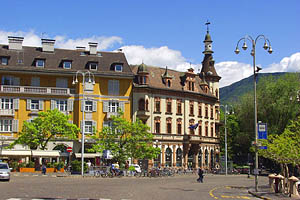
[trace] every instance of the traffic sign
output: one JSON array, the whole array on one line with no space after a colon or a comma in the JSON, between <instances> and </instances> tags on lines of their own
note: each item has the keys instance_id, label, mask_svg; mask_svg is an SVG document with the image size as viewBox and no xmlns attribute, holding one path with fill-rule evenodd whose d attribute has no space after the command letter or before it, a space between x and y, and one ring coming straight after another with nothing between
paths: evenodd
<instances>
[{"instance_id":1,"label":"traffic sign","mask_svg":"<svg viewBox=\"0 0 300 200\"><path fill-rule=\"evenodd\" d=\"M267 124L265 123L258 123L258 139L267 139Z\"/></svg>"},{"instance_id":2,"label":"traffic sign","mask_svg":"<svg viewBox=\"0 0 300 200\"><path fill-rule=\"evenodd\" d=\"M67 147L67 152L70 152L68 153L72 152L72 147Z\"/></svg>"}]
</instances>

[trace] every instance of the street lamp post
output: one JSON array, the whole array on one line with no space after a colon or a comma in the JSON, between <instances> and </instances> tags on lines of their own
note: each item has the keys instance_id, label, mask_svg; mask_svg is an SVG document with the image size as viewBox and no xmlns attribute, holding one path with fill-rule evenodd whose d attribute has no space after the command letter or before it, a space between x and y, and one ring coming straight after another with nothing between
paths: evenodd
<instances>
[{"instance_id":1,"label":"street lamp post","mask_svg":"<svg viewBox=\"0 0 300 200\"><path fill-rule=\"evenodd\" d=\"M254 118L255 138L255 143L256 147L255 156L255 168L254 172L255 176L255 190L257 193L258 189L258 158L257 145L258 139L257 120L257 111L256 92L256 79L258 72L263 68L258 67L255 62L256 52L256 44L259 39L263 39L264 41L264 45L263 47L266 51L267 49L269 54L271 54L273 52L270 41L263 35L258 35L255 40L254 40L251 36L247 35L246 36L240 39L237 44L235 51L236 55L237 54L241 51L238 48L239 43L243 40L244 42L242 47L245 51L247 48L246 42L247 40L251 42L252 46L251 55L253 58L253 63L254 83Z\"/></svg>"},{"instance_id":2,"label":"street lamp post","mask_svg":"<svg viewBox=\"0 0 300 200\"><path fill-rule=\"evenodd\" d=\"M229 174L228 173L228 159L227 144L227 114L229 114L228 106L227 104L225 105L221 105L219 106L224 108L224 114L225 130L225 175ZM233 110L233 109L232 105L228 105L231 106L232 110Z\"/></svg>"},{"instance_id":3,"label":"street lamp post","mask_svg":"<svg viewBox=\"0 0 300 200\"><path fill-rule=\"evenodd\" d=\"M84 71L84 72L79 70L79 72L78 70L73 78L73 80L72 84L74 85L78 83L78 74L82 75L82 100L81 102L83 106L82 111L82 122L81 126L82 128L81 132L82 136L81 141L82 145L81 150L81 175L83 178L84 174L84 152L85 134L85 122L84 118L85 106L85 80L86 74L88 77L88 82L91 83L91 75L93 79L92 83L94 86L95 82L95 79L93 73L89 71ZM75 81L74 79L75 77Z\"/></svg>"}]
</instances>

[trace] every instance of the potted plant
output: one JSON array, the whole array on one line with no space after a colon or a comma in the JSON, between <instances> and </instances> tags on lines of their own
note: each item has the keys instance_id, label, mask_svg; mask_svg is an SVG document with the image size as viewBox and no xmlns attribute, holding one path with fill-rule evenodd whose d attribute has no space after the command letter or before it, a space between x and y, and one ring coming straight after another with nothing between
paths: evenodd
<instances>
[{"instance_id":1,"label":"potted plant","mask_svg":"<svg viewBox=\"0 0 300 200\"><path fill-rule=\"evenodd\" d=\"M47 169L46 167L46 173L53 173L55 168L54 167L54 163L48 162L46 165Z\"/></svg>"},{"instance_id":2,"label":"potted plant","mask_svg":"<svg viewBox=\"0 0 300 200\"><path fill-rule=\"evenodd\" d=\"M30 162L26 164L27 163L19 163L19 168L20 172L35 172L34 163L30 161Z\"/></svg>"},{"instance_id":3,"label":"potted plant","mask_svg":"<svg viewBox=\"0 0 300 200\"><path fill-rule=\"evenodd\" d=\"M14 162L11 162L9 166L11 167L13 172L17 171L19 169L19 165L17 161L12 161Z\"/></svg>"}]
</instances>

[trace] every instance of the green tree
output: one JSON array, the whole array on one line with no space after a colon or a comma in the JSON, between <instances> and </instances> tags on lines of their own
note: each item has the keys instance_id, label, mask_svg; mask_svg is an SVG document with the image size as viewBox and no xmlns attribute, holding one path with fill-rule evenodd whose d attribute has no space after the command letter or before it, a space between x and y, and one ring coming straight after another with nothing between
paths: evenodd
<instances>
[{"instance_id":1,"label":"green tree","mask_svg":"<svg viewBox=\"0 0 300 200\"><path fill-rule=\"evenodd\" d=\"M17 140L16 140L9 146L12 147L18 144L27 145L31 149L37 149L38 147L43 150L47 149L47 145L49 141L53 139L60 138L76 139L79 132L79 128L75 125L68 122L70 117L62 113L59 110L55 109L53 110L49 110L45 112L39 112L39 116L30 122L24 121L24 124Z\"/></svg>"},{"instance_id":2,"label":"green tree","mask_svg":"<svg viewBox=\"0 0 300 200\"><path fill-rule=\"evenodd\" d=\"M103 152L103 150L110 150L114 160L120 164L120 165L124 165L128 158L142 159L146 158L151 159L155 158L160 152L160 149L153 147L152 143L153 135L147 131L150 129L147 125L143 124L141 120L137 119L137 121L133 122L127 121L124 117L122 111L116 116L112 116L112 127L105 127L96 135L92 138L96 141L92 146L92 149L98 152Z\"/></svg>"}]
</instances>

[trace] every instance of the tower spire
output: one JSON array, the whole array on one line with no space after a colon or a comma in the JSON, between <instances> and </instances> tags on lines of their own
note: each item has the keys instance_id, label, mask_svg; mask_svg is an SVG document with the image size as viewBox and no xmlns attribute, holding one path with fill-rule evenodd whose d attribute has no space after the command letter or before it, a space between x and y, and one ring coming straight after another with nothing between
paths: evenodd
<instances>
[{"instance_id":1,"label":"tower spire","mask_svg":"<svg viewBox=\"0 0 300 200\"><path fill-rule=\"evenodd\" d=\"M209 27L210 23L207 19L207 22L205 24L207 27L207 33L209 33Z\"/></svg>"}]
</instances>

